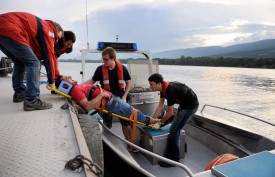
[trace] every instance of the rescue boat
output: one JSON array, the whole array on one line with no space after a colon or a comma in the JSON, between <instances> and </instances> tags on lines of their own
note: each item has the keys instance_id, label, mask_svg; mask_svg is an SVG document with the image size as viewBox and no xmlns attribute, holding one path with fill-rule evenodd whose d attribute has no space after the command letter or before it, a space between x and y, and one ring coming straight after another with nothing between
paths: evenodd
<instances>
[{"instance_id":1,"label":"rescue boat","mask_svg":"<svg viewBox=\"0 0 275 177\"><path fill-rule=\"evenodd\" d=\"M229 111L235 113L240 116L245 116L249 118L257 120L274 127L274 123L267 122L255 117L250 116L242 113L212 105L204 105L201 111L198 111L188 122L182 131L180 140L181 148L181 158L180 163L164 158L164 153L169 132L170 124L167 125L160 130L156 131L142 125L138 125L135 143L131 143L124 140L121 130L121 126L118 121L114 121L111 129L107 128L103 123L100 114L88 115L84 116L87 121L101 120L98 122L102 134L104 170L114 176L153 176L164 177L171 176L175 177L180 176L198 176L203 177L214 176L212 168L215 166L240 160L240 159L251 156L264 151L270 151L272 158L274 158L275 148L275 142L270 139L220 117L215 117L206 113L205 110L209 107L215 108L219 111ZM159 93L150 91L147 79L151 74L159 71L157 62L151 59L150 51L137 50L137 44L121 43L108 43L100 42L97 49L85 49L81 50L82 54L83 82L85 79L85 56L89 53L100 53L104 47L110 46L115 48L118 53L142 54L146 60L139 61L129 60L127 67L131 75L133 87L129 94L129 104L146 114L152 116L158 104L159 98ZM164 161L173 165L174 167L168 168L164 168L158 165L159 161ZM127 151L127 146L132 146L140 151L136 153ZM258 168L252 165L251 170ZM241 172L239 172L240 176L246 176ZM275 171L269 168L274 175Z\"/></svg>"}]
</instances>

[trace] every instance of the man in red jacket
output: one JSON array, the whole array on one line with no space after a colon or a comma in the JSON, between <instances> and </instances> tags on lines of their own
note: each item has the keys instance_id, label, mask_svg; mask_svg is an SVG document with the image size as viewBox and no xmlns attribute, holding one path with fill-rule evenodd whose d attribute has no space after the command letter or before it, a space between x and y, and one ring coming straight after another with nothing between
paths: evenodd
<instances>
[{"instance_id":1,"label":"man in red jacket","mask_svg":"<svg viewBox=\"0 0 275 177\"><path fill-rule=\"evenodd\" d=\"M52 108L52 104L43 101L39 98L40 88L39 90L40 80L40 60L43 60L45 65L49 84L53 84L55 79L59 74L57 62L57 58L55 55L54 46L58 40L63 37L63 31L60 25L50 20L43 20L29 13L23 12L11 12L0 15L0 50L14 61L14 67L12 79L12 85L15 92L13 98L14 103L24 101L24 110L27 111L48 109ZM24 86L23 81L24 72L26 72L26 87Z\"/></svg>"},{"instance_id":2,"label":"man in red jacket","mask_svg":"<svg viewBox=\"0 0 275 177\"><path fill-rule=\"evenodd\" d=\"M62 54L67 53L67 54L72 52L73 50L73 44L75 43L76 39L76 38L75 34L71 31L64 31L64 35L63 39L58 41L56 45L54 46L55 52L56 57L59 58Z\"/></svg>"}]
</instances>

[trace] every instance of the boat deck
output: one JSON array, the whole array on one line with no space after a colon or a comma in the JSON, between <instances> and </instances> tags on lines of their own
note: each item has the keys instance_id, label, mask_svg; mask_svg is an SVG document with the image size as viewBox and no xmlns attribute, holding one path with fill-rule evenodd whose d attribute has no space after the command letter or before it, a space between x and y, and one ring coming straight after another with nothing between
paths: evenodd
<instances>
[{"instance_id":1,"label":"boat deck","mask_svg":"<svg viewBox=\"0 0 275 177\"><path fill-rule=\"evenodd\" d=\"M25 177L23 176L32 177L43 177L56 176L60 177L64 176L69 177L86 176L85 171L78 173L72 171L64 168L67 161L80 154L73 125L69 111L61 109L59 108L65 103L65 99L57 95L53 95L46 89L45 85L41 85L41 98L45 101L53 104L53 108L48 110L32 111L27 112L23 110L23 102L19 103L13 103L12 98L14 93L12 88L11 77L0 78L1 91L0 94L0 136L0 176L3 177Z\"/></svg>"},{"instance_id":2,"label":"boat deck","mask_svg":"<svg viewBox=\"0 0 275 177\"><path fill-rule=\"evenodd\" d=\"M141 153L143 152L132 153L134 152L128 152L126 148L127 147L125 143L121 142L112 136L111 135L109 141L115 141L116 147L116 148L120 150L128 161L136 161L133 163L136 163L141 167L155 176L161 177L165 177L169 176L173 173L173 177L187 176L188 174L182 170L183 169L177 167L165 168L161 167L158 165L152 165L150 161ZM204 169L210 161L216 157L217 155L215 154L207 148L197 141L192 138L186 135L187 151L184 158L180 160L181 163L189 167L191 171L195 174L204 171ZM121 131L121 126L119 122L114 122L111 130L115 133L121 137L123 137L123 135ZM211 177L212 176L210 172L209 173L208 171L207 176ZM109 136L105 134L103 135L108 138Z\"/></svg>"}]
</instances>

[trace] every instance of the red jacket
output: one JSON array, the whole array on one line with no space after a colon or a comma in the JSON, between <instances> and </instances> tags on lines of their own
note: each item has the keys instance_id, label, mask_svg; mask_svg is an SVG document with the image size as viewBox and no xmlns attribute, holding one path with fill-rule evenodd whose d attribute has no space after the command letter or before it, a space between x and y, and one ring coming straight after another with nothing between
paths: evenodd
<instances>
[{"instance_id":1,"label":"red jacket","mask_svg":"<svg viewBox=\"0 0 275 177\"><path fill-rule=\"evenodd\" d=\"M44 60L45 66L47 73L48 80L50 84L54 82L54 80L59 74L57 63L57 59L54 53L54 46L57 36L58 36L57 31L51 21L43 20L36 16L29 13L23 12L9 12L11 13L0 14L0 35L10 38L22 44L30 47L39 59Z\"/></svg>"}]
</instances>

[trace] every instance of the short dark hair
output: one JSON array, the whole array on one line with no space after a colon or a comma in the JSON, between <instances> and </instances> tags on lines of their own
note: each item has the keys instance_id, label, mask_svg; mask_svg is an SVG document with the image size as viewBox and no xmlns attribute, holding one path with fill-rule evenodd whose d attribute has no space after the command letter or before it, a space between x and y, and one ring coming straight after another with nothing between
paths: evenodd
<instances>
[{"instance_id":1,"label":"short dark hair","mask_svg":"<svg viewBox=\"0 0 275 177\"><path fill-rule=\"evenodd\" d=\"M158 73L155 73L151 75L148 79L149 83L150 82L160 83L163 84L164 81L162 75Z\"/></svg>"},{"instance_id":2,"label":"short dark hair","mask_svg":"<svg viewBox=\"0 0 275 177\"><path fill-rule=\"evenodd\" d=\"M61 81L62 75L60 75L56 78L55 83L56 88L58 88L62 80Z\"/></svg>"},{"instance_id":3,"label":"short dark hair","mask_svg":"<svg viewBox=\"0 0 275 177\"><path fill-rule=\"evenodd\" d=\"M64 31L64 41L68 41L71 40L74 44L76 40L76 38L75 34L71 31Z\"/></svg>"},{"instance_id":4,"label":"short dark hair","mask_svg":"<svg viewBox=\"0 0 275 177\"><path fill-rule=\"evenodd\" d=\"M110 58L114 59L115 61L116 59L116 53L115 49L114 49L111 47L107 47L103 50L102 55L104 55L108 54Z\"/></svg>"}]
</instances>

